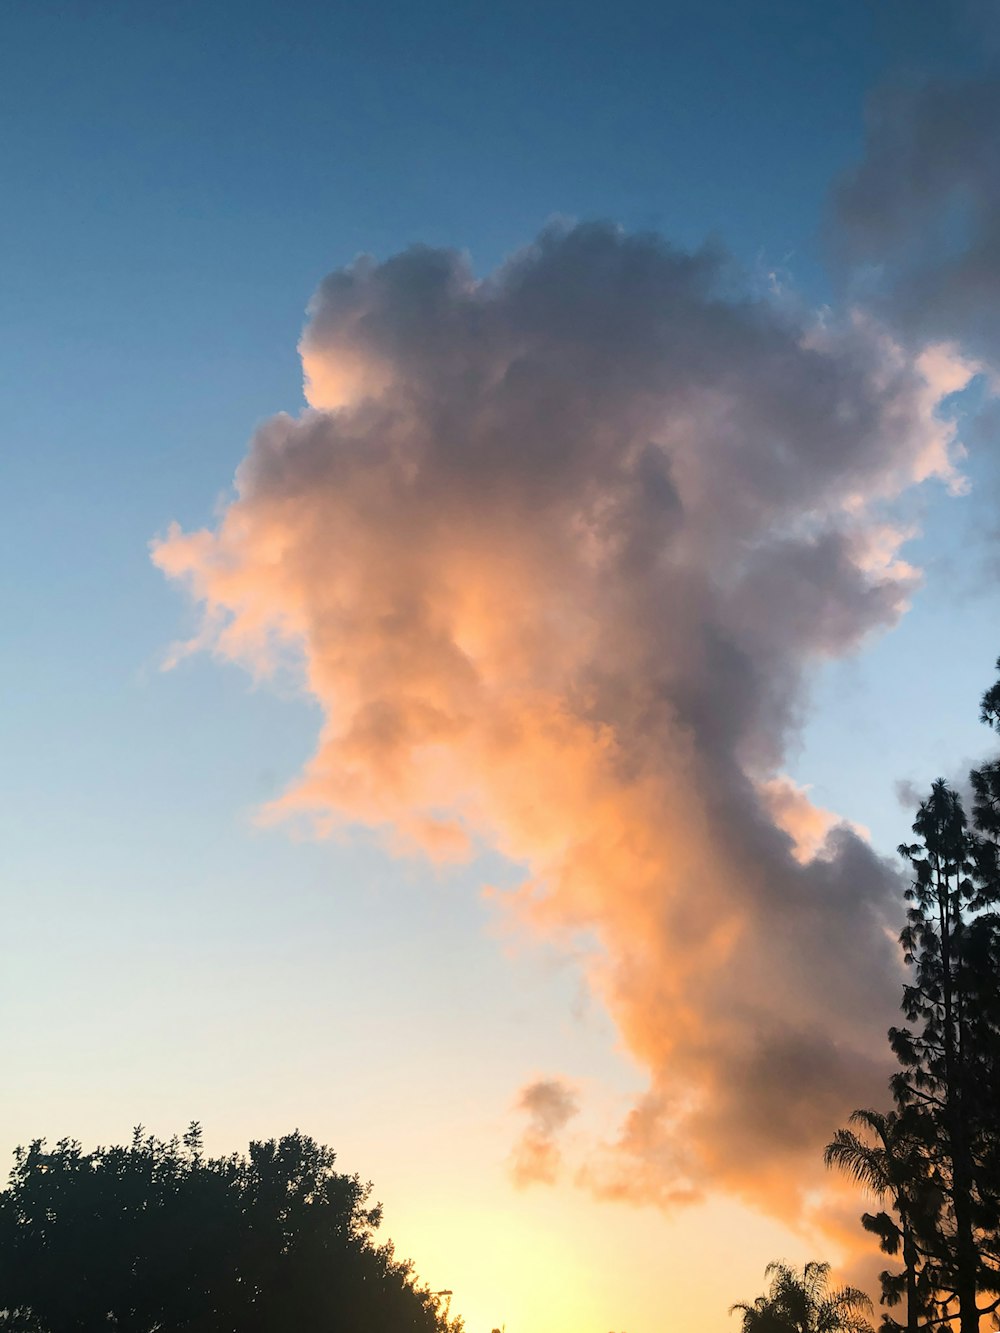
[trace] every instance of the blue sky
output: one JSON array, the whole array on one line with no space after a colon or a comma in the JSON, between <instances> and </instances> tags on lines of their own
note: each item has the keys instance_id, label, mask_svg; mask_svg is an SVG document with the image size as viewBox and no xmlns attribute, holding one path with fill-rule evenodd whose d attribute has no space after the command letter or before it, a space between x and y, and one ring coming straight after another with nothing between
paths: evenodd
<instances>
[{"instance_id":1,"label":"blue sky","mask_svg":"<svg viewBox=\"0 0 1000 1333\"><path fill-rule=\"evenodd\" d=\"M444 1112L478 1128L462 1164L503 1162L506 1107L525 1073L557 1065L625 1090L640 1082L599 1008L581 1008L579 977L558 951L514 949L473 890L485 879L512 884L518 873L485 850L473 866L450 872L393 860L371 837L332 847L253 827L253 810L292 779L314 746L318 711L287 688L254 687L238 669L198 658L161 674L167 645L191 629L194 613L149 561L148 543L176 518L188 529L208 522L261 419L303 407L297 343L308 299L324 274L365 251L382 258L415 241L467 249L478 272L488 272L554 217L612 219L630 229L656 229L684 248L718 238L763 285L773 269L814 306L839 299L824 252L829 184L860 155L865 97L888 74L975 69L981 38L956 8L920 3L397 4L23 3L0 16L0 180L0 336L3 505L3 865L5 930L0 1051L9 1091L0 1121L0 1148L37 1133L118 1138L139 1118L166 1132L199 1115L217 1143L301 1126L357 1148L358 1170L399 1185L399 1213L417 1239L421 1216L412 1199L447 1171L413 1172L373 1129L404 1083L424 1089L408 1151ZM861 657L819 673L815 713L789 768L819 802L870 828L887 852L907 831L891 782L959 772L984 744L974 716L995 655L996 596L985 580L995 496L987 467L973 458L969 498L929 497L920 516L926 535L907 552L928 574L911 616ZM384 1084L345 1075L385 1048ZM480 996L475 1031L455 1016Z\"/></svg>"},{"instance_id":2,"label":"blue sky","mask_svg":"<svg viewBox=\"0 0 1000 1333\"><path fill-rule=\"evenodd\" d=\"M60 699L82 726L74 695L114 712L86 738L92 766L143 692L136 677L155 665L177 605L145 560L145 543L171 519L202 522L236 466L252 425L272 412L302 403L295 343L307 300L322 274L364 250L383 256L415 240L466 248L483 272L526 241L551 216L608 217L633 228L654 227L685 247L716 236L750 269L784 269L809 300L829 296L820 239L829 182L859 152L864 94L886 68L945 66L968 59L973 37L931 5L452 5L294 6L183 4L169 7L43 3L10 6L2 22L3 177L10 185L0 224L4 252L2 350L9 558L17 663L32 663L17 727L56 728ZM276 709L275 727L285 736L291 710Z\"/></svg>"}]
</instances>

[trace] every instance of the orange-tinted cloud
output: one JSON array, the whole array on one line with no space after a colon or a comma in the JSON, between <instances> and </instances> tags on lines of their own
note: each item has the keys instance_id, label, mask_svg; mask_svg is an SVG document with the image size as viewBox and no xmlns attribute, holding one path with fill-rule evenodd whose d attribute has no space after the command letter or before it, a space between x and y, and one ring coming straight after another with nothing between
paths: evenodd
<instances>
[{"instance_id":1,"label":"orange-tinted cloud","mask_svg":"<svg viewBox=\"0 0 1000 1333\"><path fill-rule=\"evenodd\" d=\"M512 1152L509 1165L513 1182L520 1188L536 1183L554 1184L563 1163L557 1137L579 1110L575 1093L561 1080L550 1078L535 1081L521 1089L516 1108L527 1116L528 1122Z\"/></svg>"},{"instance_id":2,"label":"orange-tinted cloud","mask_svg":"<svg viewBox=\"0 0 1000 1333\"><path fill-rule=\"evenodd\" d=\"M288 653L326 717L313 759L269 814L379 827L400 847L457 857L475 834L531 869L531 880L506 900L526 924L559 937L597 942L589 975L650 1084L615 1140L595 1149L578 1174L597 1193L679 1203L717 1185L791 1215L816 1182L821 1145L852 1109L884 1096L884 1029L897 1003L898 969L886 926L896 918L897 879L864 841L777 779L814 663L848 653L901 615L918 576L896 553L903 535L886 506L928 476L956 486L951 427L934 414L939 393L972 373L944 348L922 363L866 320L812 322L741 292L718 254L681 254L656 238L585 226L548 232L491 278L477 282L457 254L419 249L336 273L321 285L301 347L316 408L263 425L237 475L236 492L213 531L171 532L154 547L158 566L187 584L206 614L199 642L260 672Z\"/></svg>"},{"instance_id":3,"label":"orange-tinted cloud","mask_svg":"<svg viewBox=\"0 0 1000 1333\"><path fill-rule=\"evenodd\" d=\"M808 862L824 851L830 832L839 827L849 828L860 837L867 838L869 832L862 827L845 822L833 813L813 804L809 798L807 788L801 787L785 775L777 775L760 783L759 794L763 804L776 826L791 838L793 845L793 855L802 863Z\"/></svg>"}]
</instances>

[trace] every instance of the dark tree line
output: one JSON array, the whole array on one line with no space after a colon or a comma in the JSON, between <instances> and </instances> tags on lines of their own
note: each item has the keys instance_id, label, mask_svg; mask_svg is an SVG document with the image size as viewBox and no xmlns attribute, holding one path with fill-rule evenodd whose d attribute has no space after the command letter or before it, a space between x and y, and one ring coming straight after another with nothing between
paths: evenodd
<instances>
[{"instance_id":1,"label":"dark tree line","mask_svg":"<svg viewBox=\"0 0 1000 1333\"><path fill-rule=\"evenodd\" d=\"M916 840L899 847L911 870L906 924L899 939L911 976L902 993L904 1025L890 1029L889 1040L900 1067L890 1083L895 1108L887 1112L857 1111L849 1128L839 1130L826 1150L826 1161L847 1171L879 1200L879 1211L862 1215L862 1224L899 1265L882 1272L883 1333L906 1328L907 1333L957 1326L961 1333L978 1333L981 1319L1000 1310L1000 916L1000 760L989 761L970 773L971 813L967 814L961 795L939 779L913 822ZM1000 680L982 698L981 720L1000 732ZM887 1311L902 1306L905 1325Z\"/></svg>"},{"instance_id":2,"label":"dark tree line","mask_svg":"<svg viewBox=\"0 0 1000 1333\"><path fill-rule=\"evenodd\" d=\"M136 1130L131 1144L83 1152L79 1143L65 1139L48 1152L41 1140L17 1151L9 1187L0 1194L0 1329L30 1333L291 1333L461 1333L461 1320L451 1320L437 1296L416 1283L409 1265L396 1259L391 1242L375 1243L382 1210L370 1202L371 1186L334 1170L334 1152L297 1132L277 1140L250 1143L248 1154L213 1158L204 1155L200 1129L194 1124L183 1138L162 1141Z\"/></svg>"}]
</instances>

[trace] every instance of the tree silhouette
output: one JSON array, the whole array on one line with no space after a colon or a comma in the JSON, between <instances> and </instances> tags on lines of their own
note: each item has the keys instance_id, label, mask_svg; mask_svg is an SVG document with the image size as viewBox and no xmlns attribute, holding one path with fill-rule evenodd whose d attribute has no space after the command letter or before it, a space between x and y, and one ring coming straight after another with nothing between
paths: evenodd
<instances>
[{"instance_id":1,"label":"tree silhouette","mask_svg":"<svg viewBox=\"0 0 1000 1333\"><path fill-rule=\"evenodd\" d=\"M939 1191L932 1178L918 1119L908 1112L879 1113L868 1109L854 1112L849 1123L857 1129L839 1129L823 1154L826 1165L843 1170L880 1202L887 1202L892 1211L862 1214L863 1227L879 1237L882 1250L890 1255L902 1254L904 1268L899 1274L886 1270L880 1274L883 1305L896 1306L905 1296L908 1333L915 1333L930 1296L923 1288L923 1255L918 1237L922 1218L937 1215L940 1207ZM883 1320L883 1333L898 1325L891 1319Z\"/></svg>"},{"instance_id":2,"label":"tree silhouette","mask_svg":"<svg viewBox=\"0 0 1000 1333\"><path fill-rule=\"evenodd\" d=\"M908 1111L923 1140L929 1178L940 1187L937 1215L915 1214L928 1273L924 1286L935 1289L938 1323L957 1314L962 1333L978 1333L980 1316L998 1308L995 1299L980 1307L979 1296L998 1292L998 1274L995 1261L998 1215L995 1171L996 1111L1000 1079L1000 1044L996 1011L997 963L1000 953L998 918L992 908L998 896L995 845L969 828L960 796L939 779L920 808L913 826L921 841L899 848L913 869L906 926L900 937L905 961L915 969L913 983L904 986L902 1009L909 1026L889 1029L890 1043L902 1067L890 1084L898 1106Z\"/></svg>"},{"instance_id":3,"label":"tree silhouette","mask_svg":"<svg viewBox=\"0 0 1000 1333\"><path fill-rule=\"evenodd\" d=\"M857 1112L852 1121L868 1133L840 1130L827 1150L827 1162L844 1168L888 1205L889 1210L861 1218L890 1256L903 1250L903 1272L882 1274L882 1301L890 1306L907 1297L907 1330L959 1323L961 1333L978 1333L981 1317L1000 1309L1000 990L1000 919L995 908L1000 897L1000 761L993 760L971 773L974 802L971 828L960 795L943 780L935 781L912 826L918 839L898 849L911 868L907 920L899 940L913 979L903 987L902 1009L908 1026L890 1028L889 1040L901 1067L890 1083L897 1109L894 1113ZM996 729L1000 723L1000 681L983 697L981 717ZM886 1315L884 1330L900 1327Z\"/></svg>"},{"instance_id":4,"label":"tree silhouette","mask_svg":"<svg viewBox=\"0 0 1000 1333\"><path fill-rule=\"evenodd\" d=\"M17 1151L8 1189L0 1194L0 1328L19 1333L78 1333L114 1330L119 1333L326 1333L460 1333L461 1320L450 1320L437 1295L416 1284L409 1264L396 1260L391 1242L375 1244L382 1209L370 1205L371 1186L334 1170L335 1153L296 1131L276 1141L252 1142L246 1155L206 1158L198 1125L182 1137L163 1142L136 1129L131 1144L83 1152L79 1143L64 1138L49 1152L41 1140Z\"/></svg>"},{"instance_id":5,"label":"tree silhouette","mask_svg":"<svg viewBox=\"0 0 1000 1333\"><path fill-rule=\"evenodd\" d=\"M765 1271L771 1280L767 1294L759 1296L751 1303L737 1302L729 1312L742 1311L742 1333L871 1333L871 1325L866 1316L872 1311L871 1301L863 1291L853 1287L829 1288L830 1264L809 1261L800 1272L782 1262L772 1262Z\"/></svg>"}]
</instances>

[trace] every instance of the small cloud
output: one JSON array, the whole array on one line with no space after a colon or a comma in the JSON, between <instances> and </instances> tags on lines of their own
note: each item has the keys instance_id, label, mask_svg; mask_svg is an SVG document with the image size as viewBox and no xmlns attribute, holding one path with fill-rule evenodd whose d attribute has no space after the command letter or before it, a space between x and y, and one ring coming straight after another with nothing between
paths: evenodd
<instances>
[{"instance_id":1,"label":"small cloud","mask_svg":"<svg viewBox=\"0 0 1000 1333\"><path fill-rule=\"evenodd\" d=\"M894 787L894 794L897 801L904 810L915 812L927 795L927 791L919 787L912 780L904 778L895 780Z\"/></svg>"},{"instance_id":2,"label":"small cloud","mask_svg":"<svg viewBox=\"0 0 1000 1333\"><path fill-rule=\"evenodd\" d=\"M517 1109L528 1117L527 1125L511 1154L508 1166L512 1180L519 1189L536 1183L554 1184L563 1162L557 1138L579 1109L577 1096L565 1081L552 1078L531 1083L521 1090L517 1100Z\"/></svg>"}]
</instances>

